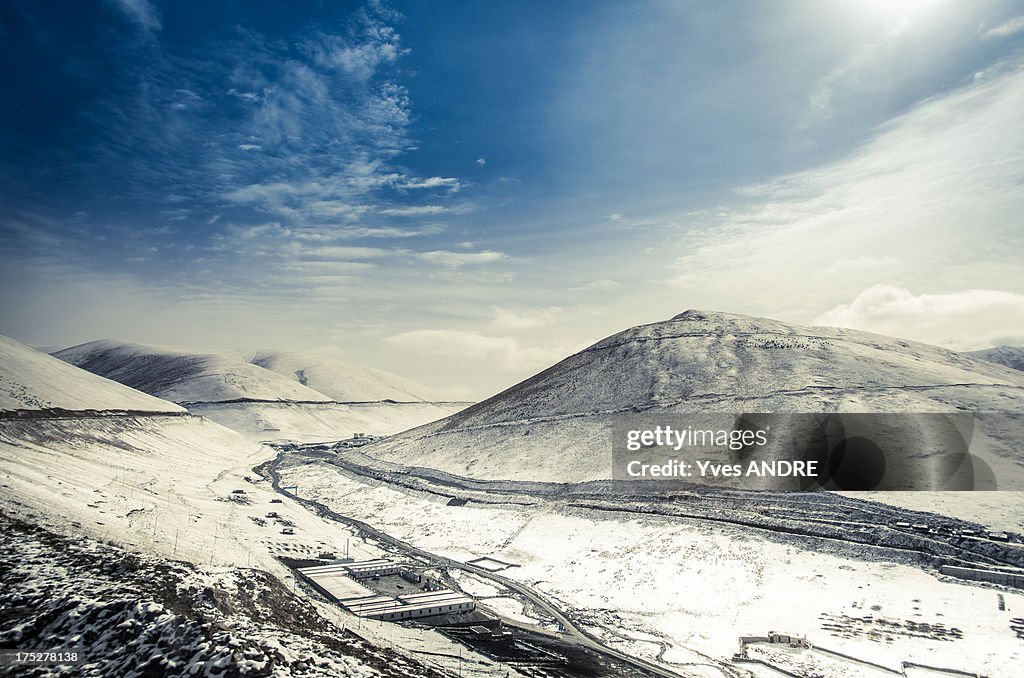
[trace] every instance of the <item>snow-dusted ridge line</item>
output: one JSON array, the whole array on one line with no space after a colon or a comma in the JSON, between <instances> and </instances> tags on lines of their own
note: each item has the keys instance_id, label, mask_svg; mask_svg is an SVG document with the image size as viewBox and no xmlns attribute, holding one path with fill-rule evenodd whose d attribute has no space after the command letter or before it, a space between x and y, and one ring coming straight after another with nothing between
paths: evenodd
<instances>
[{"instance_id":1,"label":"snow-dusted ridge line","mask_svg":"<svg viewBox=\"0 0 1024 678\"><path fill-rule=\"evenodd\" d=\"M784 323L772 319L717 312L709 312L690 309L665 321L637 325L605 338L581 350L578 354L613 349L634 343L655 342L686 338L702 338L777 337L791 339L806 339L827 342L846 342L878 349L894 344L904 349L921 349L941 353L955 360L986 364L1018 369L1002 361L986 356L1003 354L1024 357L1024 347L1013 347L1003 346L985 350L960 352L921 342L901 339L877 333L840 327L824 326L808 326ZM680 322L692 322L743 323L760 322L786 329L771 329L766 327L750 330L736 328L646 335L641 332Z\"/></svg>"},{"instance_id":2,"label":"snow-dusted ridge line","mask_svg":"<svg viewBox=\"0 0 1024 678\"><path fill-rule=\"evenodd\" d=\"M353 401L291 400L247 398L237 398L226 400L211 400L183 401L178 403L185 407L196 405L214 405L254 403L265 404L323 405L370 405L377 404L406 405L446 405L451 406L466 405L472 405L474 401L456 401L452 400L432 401L398 401L390 399L374 400L357 400Z\"/></svg>"},{"instance_id":3,"label":"snow-dusted ridge line","mask_svg":"<svg viewBox=\"0 0 1024 678\"><path fill-rule=\"evenodd\" d=\"M283 352L260 351L247 358L249 362L322 393L337 402L359 402L384 400L438 402L448 400L431 388L389 372L348 362L342 352L335 349L325 348L312 350Z\"/></svg>"},{"instance_id":4,"label":"snow-dusted ridge line","mask_svg":"<svg viewBox=\"0 0 1024 678\"><path fill-rule=\"evenodd\" d=\"M226 351L192 351L179 348L103 340L81 344L55 352L54 356L83 369L155 396L179 403L186 402L230 400L236 398L251 398L266 400L331 401L330 397L273 372L247 362L239 355Z\"/></svg>"},{"instance_id":5,"label":"snow-dusted ridge line","mask_svg":"<svg viewBox=\"0 0 1024 678\"><path fill-rule=\"evenodd\" d=\"M732 314L689 311L670 320L634 327L610 336L491 397L446 418L375 443L366 451L376 457L486 479L585 481L603 478L611 465L595 462L595 455L610 454L608 428L637 416L686 415L699 412L742 413L889 412L1014 412L1024 407L1024 373L939 347L848 329L810 328ZM985 433L986 463L1021 465L1022 460L1014 442L998 431Z\"/></svg>"},{"instance_id":6,"label":"snow-dusted ridge line","mask_svg":"<svg viewBox=\"0 0 1024 678\"><path fill-rule=\"evenodd\" d=\"M156 396L184 404L250 402L332 403L405 402L443 402L448 400L424 386L390 373L345 362L324 351L282 353L262 352L247 356L237 352L222 350L213 351L123 342L109 339L89 342L54 352L54 356L89 371Z\"/></svg>"},{"instance_id":7,"label":"snow-dusted ridge line","mask_svg":"<svg viewBox=\"0 0 1024 678\"><path fill-rule=\"evenodd\" d=\"M174 411L130 410L117 409L97 410L92 409L72 410L57 408L49 408L45 409L30 409L0 410L0 419L15 419L19 420L32 419L91 419L163 417L188 417L199 418L185 411L178 412Z\"/></svg>"},{"instance_id":8,"label":"snow-dusted ridge line","mask_svg":"<svg viewBox=\"0 0 1024 678\"><path fill-rule=\"evenodd\" d=\"M178 405L131 388L125 385L78 368L48 354L38 351L7 337L0 337L0 411L29 410L171 412L185 413L185 409Z\"/></svg>"}]
</instances>

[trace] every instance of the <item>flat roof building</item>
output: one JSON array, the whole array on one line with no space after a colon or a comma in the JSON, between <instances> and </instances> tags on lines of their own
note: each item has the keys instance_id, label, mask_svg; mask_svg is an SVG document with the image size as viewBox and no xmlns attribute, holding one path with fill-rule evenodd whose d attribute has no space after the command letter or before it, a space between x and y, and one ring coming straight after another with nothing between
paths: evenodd
<instances>
[{"instance_id":1,"label":"flat roof building","mask_svg":"<svg viewBox=\"0 0 1024 678\"><path fill-rule=\"evenodd\" d=\"M360 561L346 564L349 573L353 578L358 579L377 576L382 576L398 574L402 568L400 564L394 561L379 559Z\"/></svg>"},{"instance_id":2,"label":"flat roof building","mask_svg":"<svg viewBox=\"0 0 1024 678\"><path fill-rule=\"evenodd\" d=\"M397 575L403 570L397 562L381 559L348 563L341 563L299 568L295 570L316 589L359 617L392 621L475 610L475 600L450 589L438 589L407 594L394 597L375 592L360 582L373 577Z\"/></svg>"},{"instance_id":3,"label":"flat roof building","mask_svg":"<svg viewBox=\"0 0 1024 678\"><path fill-rule=\"evenodd\" d=\"M328 565L298 568L297 572L323 594L337 602L344 604L346 600L362 598L377 595L350 576L346 564L331 564Z\"/></svg>"}]
</instances>

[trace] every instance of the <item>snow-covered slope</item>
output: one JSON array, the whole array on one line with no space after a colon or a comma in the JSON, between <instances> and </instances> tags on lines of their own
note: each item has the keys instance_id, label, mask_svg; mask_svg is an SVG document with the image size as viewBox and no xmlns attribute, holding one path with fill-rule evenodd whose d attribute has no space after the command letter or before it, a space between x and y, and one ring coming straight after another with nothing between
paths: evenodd
<instances>
[{"instance_id":1,"label":"snow-covered slope","mask_svg":"<svg viewBox=\"0 0 1024 678\"><path fill-rule=\"evenodd\" d=\"M998 346L992 348L969 352L968 355L995 363L1018 370L1024 370L1024 347L1014 346Z\"/></svg>"},{"instance_id":2,"label":"snow-covered slope","mask_svg":"<svg viewBox=\"0 0 1024 678\"><path fill-rule=\"evenodd\" d=\"M304 443L334 441L353 437L357 432L375 436L392 435L453 414L470 403L386 402L347 403L245 403L207 403L190 405L191 412L205 417L257 441L288 440Z\"/></svg>"},{"instance_id":3,"label":"snow-covered slope","mask_svg":"<svg viewBox=\"0 0 1024 678\"><path fill-rule=\"evenodd\" d=\"M78 368L6 337L0 336L0 411L57 409L72 410L128 410L144 412L185 412L181 407Z\"/></svg>"},{"instance_id":4,"label":"snow-covered slope","mask_svg":"<svg viewBox=\"0 0 1024 678\"><path fill-rule=\"evenodd\" d=\"M274 372L246 362L241 356L226 352L199 352L176 348L102 340L87 343L55 352L56 357L81 368L153 395L180 403L193 402L214 402L240 399L330 402L330 397Z\"/></svg>"},{"instance_id":5,"label":"snow-covered slope","mask_svg":"<svg viewBox=\"0 0 1024 678\"><path fill-rule=\"evenodd\" d=\"M322 616L314 604L289 589L282 580L260 570L216 568L208 571L183 562L133 552L77 535L69 537L0 514L0 569L5 572L5 586L0 589L0 642L5 647L34 648L88 648L88 665L16 672L6 675L151 676L265 676L306 678L348 676L435 677L439 674L390 649L376 646Z\"/></svg>"},{"instance_id":6,"label":"snow-covered slope","mask_svg":"<svg viewBox=\"0 0 1024 678\"><path fill-rule=\"evenodd\" d=\"M852 412L1019 411L1024 405L1024 373L941 348L848 329L799 327L776 321L722 313L688 311L668 321L632 328L607 338L499 394L454 415L365 448L374 457L403 464L427 466L474 477L574 481L607 478L611 470L609 427L638 412ZM1012 455L1007 448L994 453Z\"/></svg>"},{"instance_id":7,"label":"snow-covered slope","mask_svg":"<svg viewBox=\"0 0 1024 678\"><path fill-rule=\"evenodd\" d=\"M389 400L404 402L438 402L445 399L426 386L384 371L352 364L335 357L329 349L308 351L292 352L278 352L262 351L253 356L251 362L325 394L340 402L363 402Z\"/></svg>"}]
</instances>

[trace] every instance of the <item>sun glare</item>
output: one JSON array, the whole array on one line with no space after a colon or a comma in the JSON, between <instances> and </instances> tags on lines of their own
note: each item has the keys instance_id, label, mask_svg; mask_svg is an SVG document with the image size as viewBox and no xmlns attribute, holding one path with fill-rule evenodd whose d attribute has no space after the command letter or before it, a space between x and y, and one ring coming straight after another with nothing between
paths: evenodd
<instances>
[{"instance_id":1,"label":"sun glare","mask_svg":"<svg viewBox=\"0 0 1024 678\"><path fill-rule=\"evenodd\" d=\"M881 15L909 18L927 11L946 0L852 0L851 4L868 12Z\"/></svg>"}]
</instances>

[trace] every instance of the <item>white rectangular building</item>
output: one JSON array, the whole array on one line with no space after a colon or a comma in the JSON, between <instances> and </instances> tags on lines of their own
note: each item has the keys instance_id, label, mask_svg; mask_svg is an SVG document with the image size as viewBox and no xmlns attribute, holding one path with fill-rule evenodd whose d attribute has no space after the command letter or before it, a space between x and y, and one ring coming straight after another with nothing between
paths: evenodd
<instances>
[{"instance_id":1,"label":"white rectangular building","mask_svg":"<svg viewBox=\"0 0 1024 678\"><path fill-rule=\"evenodd\" d=\"M359 582L375 576L399 574L401 568L396 562L381 559L298 568L297 572L319 591L340 604L357 616L388 621L397 621L422 617L475 610L475 600L450 589L441 589L412 593L394 597L377 593Z\"/></svg>"},{"instance_id":2,"label":"white rectangular building","mask_svg":"<svg viewBox=\"0 0 1024 678\"><path fill-rule=\"evenodd\" d=\"M344 564L353 579L362 579L377 576L398 575L402 568L400 564L394 561L379 559L375 559Z\"/></svg>"}]
</instances>

